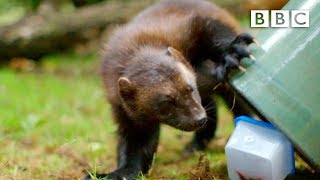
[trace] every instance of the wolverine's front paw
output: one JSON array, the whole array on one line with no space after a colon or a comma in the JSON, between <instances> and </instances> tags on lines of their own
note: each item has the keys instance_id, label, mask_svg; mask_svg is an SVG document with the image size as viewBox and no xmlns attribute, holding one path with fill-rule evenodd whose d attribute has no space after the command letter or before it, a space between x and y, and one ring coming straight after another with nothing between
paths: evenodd
<instances>
[{"instance_id":1,"label":"wolverine's front paw","mask_svg":"<svg viewBox=\"0 0 320 180\"><path fill-rule=\"evenodd\" d=\"M103 180L123 180L123 178L119 175L115 173L111 173L107 174L98 174L94 175L92 174L88 174L82 179L85 180L92 180L96 179Z\"/></svg>"},{"instance_id":2,"label":"wolverine's front paw","mask_svg":"<svg viewBox=\"0 0 320 180\"><path fill-rule=\"evenodd\" d=\"M250 35L246 33L243 33L238 35L236 39L225 49L222 50L222 60L220 64L214 69L213 73L217 78L218 80L223 81L224 81L228 72L232 69L237 68L241 70L241 71L245 71L245 67L244 69L240 64L240 60L245 57L248 57L255 61L255 57L251 54L249 47L250 44L253 43L259 45L256 39L255 39Z\"/></svg>"}]
</instances>

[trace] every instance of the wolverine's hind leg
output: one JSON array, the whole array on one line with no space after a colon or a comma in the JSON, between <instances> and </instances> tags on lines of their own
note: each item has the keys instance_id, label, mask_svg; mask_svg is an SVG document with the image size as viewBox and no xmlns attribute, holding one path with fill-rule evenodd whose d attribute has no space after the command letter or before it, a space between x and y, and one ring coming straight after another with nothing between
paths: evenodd
<instances>
[{"instance_id":1,"label":"wolverine's hind leg","mask_svg":"<svg viewBox=\"0 0 320 180\"><path fill-rule=\"evenodd\" d=\"M205 107L208 119L208 120L205 125L195 132L195 133L192 140L186 147L184 151L184 155L187 155L194 152L194 151L198 151L205 150L205 149L212 138L214 137L217 125L217 114L216 103L213 101L210 101L202 103L203 107Z\"/></svg>"}]
</instances>

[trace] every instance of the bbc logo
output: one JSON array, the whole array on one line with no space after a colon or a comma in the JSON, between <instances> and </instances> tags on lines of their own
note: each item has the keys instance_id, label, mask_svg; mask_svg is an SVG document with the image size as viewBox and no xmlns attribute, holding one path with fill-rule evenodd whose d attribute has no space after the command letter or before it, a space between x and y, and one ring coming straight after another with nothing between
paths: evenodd
<instances>
[{"instance_id":1,"label":"bbc logo","mask_svg":"<svg viewBox=\"0 0 320 180\"><path fill-rule=\"evenodd\" d=\"M290 10L292 11L286 10L271 10L271 18L270 15L269 10L252 10L251 13L251 27L282 27L286 28L291 27L309 27L309 11L307 10Z\"/></svg>"}]
</instances>

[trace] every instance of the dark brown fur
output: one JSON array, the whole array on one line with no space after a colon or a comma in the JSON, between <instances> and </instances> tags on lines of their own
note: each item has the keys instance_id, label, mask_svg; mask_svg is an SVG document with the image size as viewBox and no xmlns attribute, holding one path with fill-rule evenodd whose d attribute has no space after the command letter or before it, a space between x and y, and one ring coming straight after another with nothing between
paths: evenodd
<instances>
[{"instance_id":1,"label":"dark brown fur","mask_svg":"<svg viewBox=\"0 0 320 180\"><path fill-rule=\"evenodd\" d=\"M229 70L236 67L242 57L248 56L248 50L247 45L251 43L252 38L248 35L239 35L239 29L237 23L227 12L207 1L183 0L173 0L171 1L163 1L145 10L127 24L115 31L106 46L103 58L102 73L109 101L112 107L114 118L118 124L119 141L118 150L118 169L111 173L99 175L99 177L109 177L115 179L127 178L133 180L140 172L147 173L152 163L152 159L158 145L159 129L159 123L165 123L183 130L197 130L193 139L186 149L186 153L195 150L203 150L214 135L216 127L216 108L211 96L215 93L220 93L231 104L234 95L223 84L216 91L212 91L216 85L224 80ZM236 108L239 112L243 112L241 107L236 104ZM202 126L207 116L209 120ZM245 41L245 37L249 37L249 42ZM197 76L196 82L191 80ZM206 113L204 107L208 108Z\"/></svg>"}]
</instances>

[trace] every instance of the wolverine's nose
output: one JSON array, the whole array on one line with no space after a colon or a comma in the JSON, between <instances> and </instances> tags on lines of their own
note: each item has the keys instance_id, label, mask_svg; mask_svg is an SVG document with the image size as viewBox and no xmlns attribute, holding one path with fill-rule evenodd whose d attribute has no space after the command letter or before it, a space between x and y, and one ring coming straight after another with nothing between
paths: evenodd
<instances>
[{"instance_id":1,"label":"wolverine's nose","mask_svg":"<svg viewBox=\"0 0 320 180\"><path fill-rule=\"evenodd\" d=\"M203 126L206 122L207 121L207 117L205 116L201 116L203 117L200 117L196 119L197 123L199 126Z\"/></svg>"}]
</instances>

